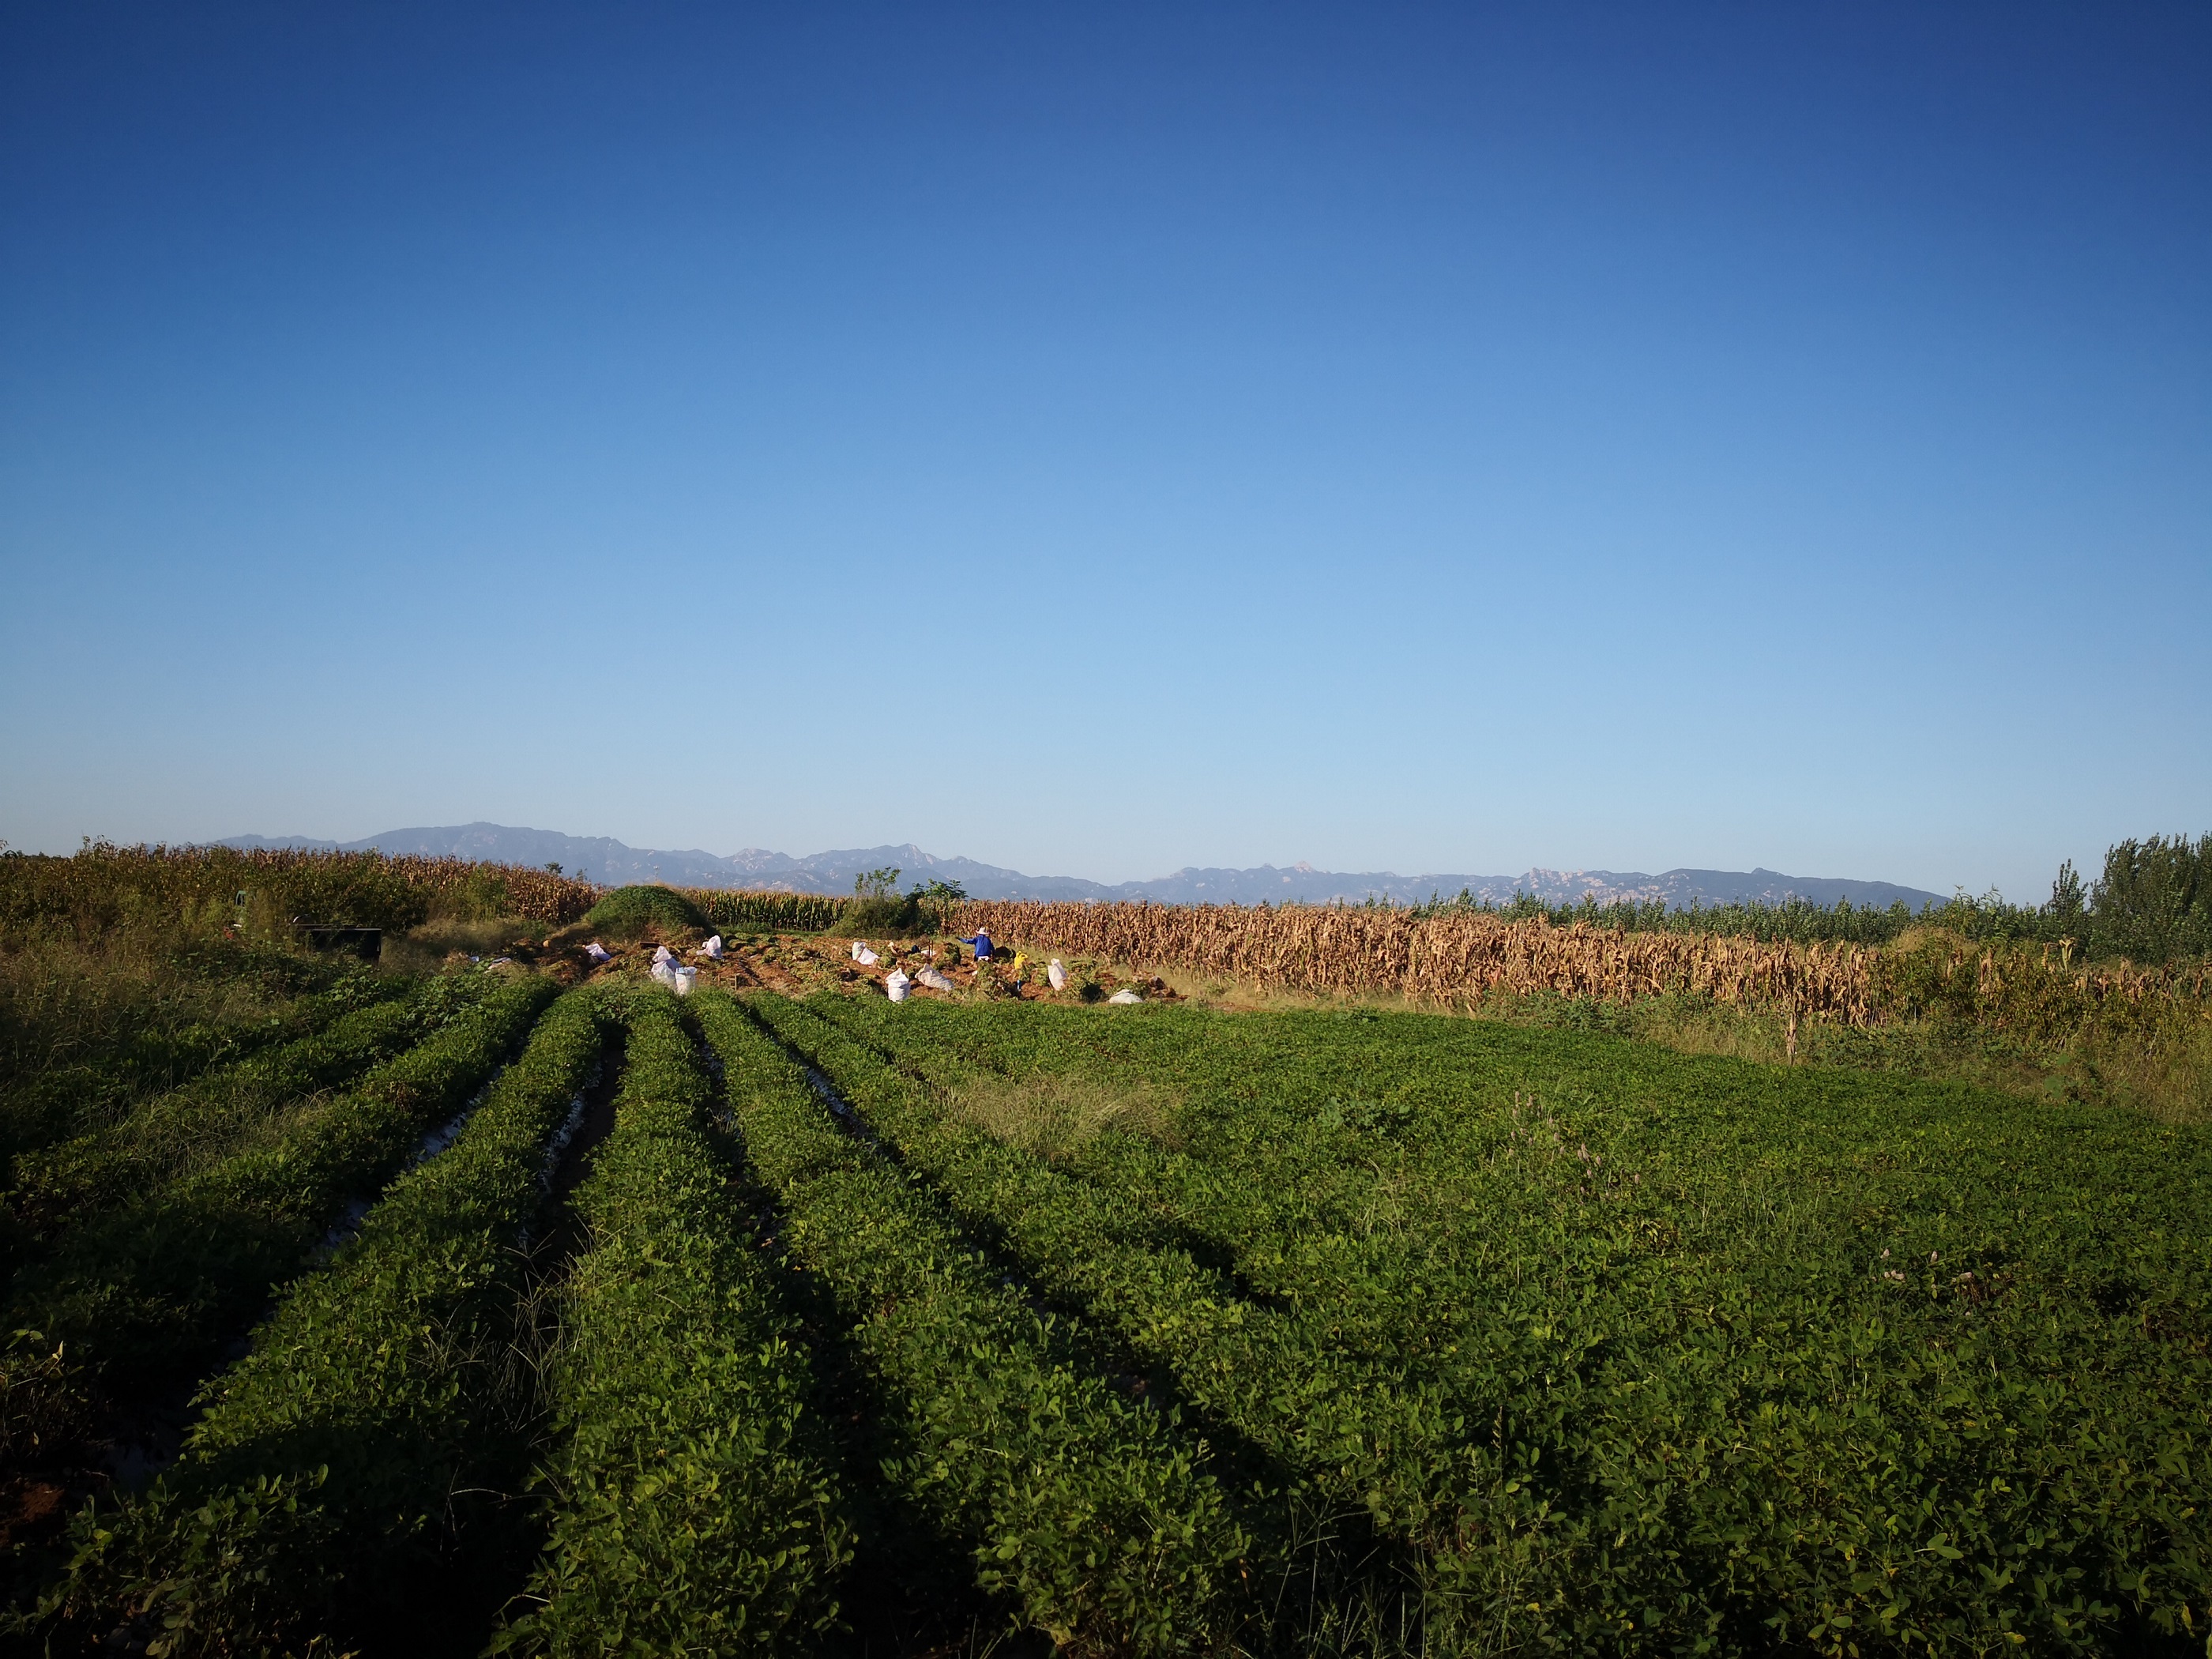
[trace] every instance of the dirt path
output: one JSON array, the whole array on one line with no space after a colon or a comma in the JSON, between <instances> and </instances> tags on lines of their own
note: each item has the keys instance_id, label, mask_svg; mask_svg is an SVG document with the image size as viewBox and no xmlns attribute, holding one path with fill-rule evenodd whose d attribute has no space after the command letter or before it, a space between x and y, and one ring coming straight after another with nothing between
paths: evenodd
<instances>
[{"instance_id":1,"label":"dirt path","mask_svg":"<svg viewBox=\"0 0 2212 1659\"><path fill-rule=\"evenodd\" d=\"M926 967L935 967L952 982L952 990L940 991L911 981L908 994L912 1000L973 1000L980 994L998 1000L1077 1005L1133 988L1149 1003L1182 1000L1168 981L1071 961L1068 988L1054 992L1045 976L1050 952L1031 957L1006 950L981 965L963 950L956 957L945 940L911 939L866 940L878 959L872 964L854 958L851 937L837 933L738 935L726 940L720 962L696 955L697 936L648 937L632 943L601 942L611 959L598 964L585 953L582 939L566 946L562 969L584 976L642 977L649 969L653 951L662 942L697 972L699 984L740 992L760 988L797 998L830 990L842 994L888 996L885 983L894 971L903 969L913 981Z\"/></svg>"}]
</instances>

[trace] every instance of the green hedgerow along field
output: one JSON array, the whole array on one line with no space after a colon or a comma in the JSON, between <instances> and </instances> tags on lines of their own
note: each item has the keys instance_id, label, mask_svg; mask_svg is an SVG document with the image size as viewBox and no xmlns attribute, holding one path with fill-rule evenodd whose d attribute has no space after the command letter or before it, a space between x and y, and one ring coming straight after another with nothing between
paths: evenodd
<instances>
[{"instance_id":1,"label":"green hedgerow along field","mask_svg":"<svg viewBox=\"0 0 2212 1659\"><path fill-rule=\"evenodd\" d=\"M2198 1654L2212 1650L2212 1115L2202 1098L2203 958L2095 957L2081 941L2124 932L2109 871L2062 940L1920 924L1885 937L1486 913L961 907L960 897L619 891L456 862L91 848L76 860L0 857L0 1124L6 1129L0 1490L10 1644L46 1654ZM1023 972L894 1005L864 973L804 999L762 989L741 941L842 925L882 940L978 919L1022 944L1237 984L1271 1008L1088 1003ZM648 942L688 947L713 928L740 943L682 999L643 975ZM306 948L295 920L386 929L382 967Z\"/></svg>"}]
</instances>

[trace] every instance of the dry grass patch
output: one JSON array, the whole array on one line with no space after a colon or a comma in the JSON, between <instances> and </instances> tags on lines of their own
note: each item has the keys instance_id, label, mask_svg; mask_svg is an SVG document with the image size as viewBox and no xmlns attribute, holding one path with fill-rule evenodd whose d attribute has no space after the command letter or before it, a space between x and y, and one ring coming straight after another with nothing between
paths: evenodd
<instances>
[{"instance_id":1,"label":"dry grass patch","mask_svg":"<svg viewBox=\"0 0 2212 1659\"><path fill-rule=\"evenodd\" d=\"M454 954L488 958L535 944L545 928L524 918L504 916L477 919L439 918L421 925L403 934L386 934L378 965L386 973L428 975L440 971Z\"/></svg>"},{"instance_id":2,"label":"dry grass patch","mask_svg":"<svg viewBox=\"0 0 2212 1659\"><path fill-rule=\"evenodd\" d=\"M966 1085L947 1096L948 1114L1007 1144L1052 1162L1069 1158L1102 1132L1110 1129L1139 1134L1170 1146L1178 1144L1177 1118L1182 1100L1179 1091L1152 1083L1119 1083L1064 1074L1042 1073L1018 1079L988 1078Z\"/></svg>"}]
</instances>

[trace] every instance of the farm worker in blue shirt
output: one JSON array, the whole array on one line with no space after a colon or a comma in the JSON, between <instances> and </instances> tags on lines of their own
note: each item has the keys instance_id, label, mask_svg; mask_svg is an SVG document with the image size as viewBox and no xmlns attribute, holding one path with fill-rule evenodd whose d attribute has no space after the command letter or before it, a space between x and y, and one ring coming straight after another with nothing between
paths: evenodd
<instances>
[{"instance_id":1,"label":"farm worker in blue shirt","mask_svg":"<svg viewBox=\"0 0 2212 1659\"><path fill-rule=\"evenodd\" d=\"M971 938L961 935L961 942L972 945L977 960L989 959L993 952L992 943L987 933L981 931Z\"/></svg>"}]
</instances>

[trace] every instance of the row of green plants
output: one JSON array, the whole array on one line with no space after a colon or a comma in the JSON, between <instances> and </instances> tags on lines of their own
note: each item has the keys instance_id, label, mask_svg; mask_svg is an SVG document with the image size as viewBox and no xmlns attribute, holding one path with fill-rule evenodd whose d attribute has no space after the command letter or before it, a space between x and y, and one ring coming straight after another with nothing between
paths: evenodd
<instances>
[{"instance_id":1,"label":"row of green plants","mask_svg":"<svg viewBox=\"0 0 2212 1659\"><path fill-rule=\"evenodd\" d=\"M339 975L326 988L278 995L265 1009L256 996L244 1017L191 1019L173 1024L156 1019L139 1019L109 1041L82 1045L89 1053L46 1054L23 1080L0 1092L0 1191L12 1186L14 1155L120 1119L148 1100L180 1090L208 1073L318 1034L342 1016L405 994L405 984L358 969Z\"/></svg>"},{"instance_id":2,"label":"row of green plants","mask_svg":"<svg viewBox=\"0 0 2212 1659\"><path fill-rule=\"evenodd\" d=\"M12 1319L102 1367L107 1386L155 1390L197 1376L263 1305L270 1286L301 1269L357 1196L374 1193L401 1169L423 1134L458 1112L517 1047L556 988L535 978L491 988L422 1043L373 1070L347 1091L310 1101L271 1125L258 1142L93 1217L64 1234L49 1257L19 1273L9 1300Z\"/></svg>"},{"instance_id":3,"label":"row of green plants","mask_svg":"<svg viewBox=\"0 0 2212 1659\"><path fill-rule=\"evenodd\" d=\"M1170 1369L1186 1394L1410 1548L1424 1641L1450 1651L1491 1634L1540 1649L1628 1648L1651 1592L1625 1559L1596 1573L1574 1557L1599 1521L1571 1514L1559 1478L1559 1425L1496 1386L1573 1365L1591 1343L1552 1342L1556 1328L1509 1313L1450 1225L1471 1195L1453 1176L1474 1149L1453 1143L1449 1156L1394 1173L1436 1202L1400 1203L1384 1227L1355 1231L1354 1216L1374 1217L1383 1183L1375 1176L1407 1115L1376 1101L1333 1098L1319 1110L1256 1111L1215 1158L1196 1158L1109 1129L1050 1170L948 1119L930 1097L972 1082L940 1048L867 1005L824 1002L779 1017L910 1161L937 1182L965 1218L998 1231L1038 1282L1118 1329L1139 1352ZM1759 1644L1726 1608L1679 1604L1647 1636L1662 1648L1682 1637L1681 1623L1723 1647ZM1481 1334L1479 1367L1451 1358L1472 1331ZM873 1054L861 1042L869 1035L895 1040Z\"/></svg>"},{"instance_id":4,"label":"row of green plants","mask_svg":"<svg viewBox=\"0 0 2212 1659\"><path fill-rule=\"evenodd\" d=\"M1515 921L1544 919L1559 927L1577 923L1633 931L1708 932L1776 940L1887 945L1915 928L1934 927L1977 944L2064 945L2083 962L2123 957L2145 966L2212 956L2212 836L2154 836L2123 841L2108 848L2100 873L2086 883L2069 860L2062 865L2047 902L2012 904L1994 892L1977 898L1965 894L1914 909L1900 900L1887 907L1854 906L1846 899L1829 907L1795 897L1778 903L1671 906L1661 900L1551 903L1523 892L1503 904L1480 901L1466 891L1414 907L1420 915L1477 910Z\"/></svg>"},{"instance_id":5,"label":"row of green plants","mask_svg":"<svg viewBox=\"0 0 2212 1659\"><path fill-rule=\"evenodd\" d=\"M1058 1161L1071 1174L1126 1198L1197 1251L1233 1264L1237 1281L1257 1301L1320 1320L1349 1342L1402 1358L1419 1352L1420 1321L1407 1322L1425 1305L1444 1322L1462 1310L1440 1299L1441 1285L1416 1285L1409 1299L1397 1282L1404 1267L1446 1249L1469 1209L1464 1183L1495 1150L1492 1133L1403 1134L1422 1115L1463 1095L1467 1074L1456 1065L1395 1045L1387 1087L1320 1088L1346 1048L1340 1033L1366 1029L1365 1019L1330 1020L1299 1035L1291 1053L1279 1028L1255 1037L1252 1024L1205 1017L1200 1038L1180 1019L1101 1029L1060 1018L1035 1024L984 1020L963 1009L948 1019L933 1008L917 1022L889 1018L870 1002L821 1000L811 1007L941 1097L956 1097L983 1077L1086 1071L1142 1084L1164 1079L1178 1092L1193 1075L1194 1050L1204 1046L1218 1065L1195 1070L1200 1079L1236 1091L1227 1101L1203 1093L1176 1111L1170 1137L1106 1130L1066 1148ZM1415 1020L1410 1030L1430 1033L1431 1022Z\"/></svg>"},{"instance_id":6,"label":"row of green plants","mask_svg":"<svg viewBox=\"0 0 2212 1659\"><path fill-rule=\"evenodd\" d=\"M421 985L384 981L367 1005L340 1013L319 1031L206 1073L181 1089L140 1103L120 1121L11 1158L13 1186L0 1200L0 1265L8 1277L0 1298L10 1337L0 1352L0 1460L10 1464L65 1462L96 1428L97 1399L107 1390L94 1360L111 1337L140 1328L127 1316L112 1332L91 1289L110 1287L138 1249L163 1248L167 1230L146 1225L194 1170L208 1170L252 1140L281 1133L289 1116L307 1109L316 1091L355 1081L376 1061L388 1060L479 999L490 981L479 977ZM83 1119L54 1113L45 1123L52 1130Z\"/></svg>"},{"instance_id":7,"label":"row of green plants","mask_svg":"<svg viewBox=\"0 0 2212 1659\"><path fill-rule=\"evenodd\" d=\"M806 1347L775 1296L753 1225L732 1192L732 1170L710 1138L714 1087L672 995L648 988L629 999L628 1055L613 1127L573 1200L589 1240L563 1293L565 1342L552 1379L560 1445L548 1482L552 1504L550 1543L520 1605L530 1609L501 1633L498 1651L550 1654L776 1652L800 1650L837 1618L837 1582L852 1557L854 1529L831 1468Z\"/></svg>"},{"instance_id":8,"label":"row of green plants","mask_svg":"<svg viewBox=\"0 0 2212 1659\"><path fill-rule=\"evenodd\" d=\"M242 1365L217 1382L186 1458L150 1496L79 1524L76 1568L44 1613L58 1651L123 1635L183 1652L385 1650L437 1626L484 1631L552 1533L501 1640L519 1651L792 1650L836 1641L855 1550L894 1512L971 1548L976 1584L1073 1648L1149 1652L1321 1644L1347 1625L1322 1600L1396 1613L1395 1644L1433 1650L2196 1651L2207 1625L2212 1255L2201 1206L2212 1135L2130 1117L1904 1081L1697 1060L1595 1035L1360 1012L1237 1016L825 999L808 1005L601 988L558 1003L448 1151L398 1182L328 1268L301 1278ZM499 998L520 994L504 1048L470 1049L480 1081L553 993L505 988L395 1066L432 1085L400 1120L362 1088L270 1119L271 1141L170 1183L168 1203L228 1170L234 1233L279 1216L276 1170L312 1188L324 1220L245 1277L265 1286L305 1267L345 1198L374 1193L473 1086L438 1069ZM617 1021L631 1031L615 1127L574 1200L584 1227L556 1318L532 1298L547 1264L514 1248L544 1231L544 1146ZM1037 1143L1006 1132L1024 1089L1066 1079L1147 1092L1154 1109ZM851 1361L879 1432L880 1477L829 1449L815 1370ZM794 1285L818 1289L835 1328L801 1332L787 1310ZM539 1376L551 1382L555 1451L536 1502L521 1486L550 1430ZM811 1062L858 1114L842 1129L805 1071ZM714 1129L716 1064L742 1151ZM172 1310L181 1323L242 1322L207 1301Z\"/></svg>"},{"instance_id":9,"label":"row of green plants","mask_svg":"<svg viewBox=\"0 0 2212 1659\"><path fill-rule=\"evenodd\" d=\"M116 1509L88 1507L74 1522L64 1576L17 1632L62 1652L91 1650L119 1631L169 1655L334 1651L434 1640L457 1617L489 1620L476 1587L532 1542L521 1491L539 1432L534 1261L519 1244L544 1227L548 1138L574 1113L599 1069L616 1018L605 995L589 988L568 993L548 1012L448 1150L395 1182L325 1269L300 1277L254 1337L250 1352L204 1389L199 1416L173 1468Z\"/></svg>"},{"instance_id":10,"label":"row of green plants","mask_svg":"<svg viewBox=\"0 0 2212 1659\"><path fill-rule=\"evenodd\" d=\"M1295 1241L1312 1215L1272 1186L1258 1200L1279 1205L1266 1230L1243 1226L1233 1239L1194 1229L1189 1206L1168 1213L1157 1185L1097 1179L1128 1158L1160 1151L1148 1138L1107 1132L1060 1169L968 1126L943 1109L943 1092L972 1080L925 1043L906 1045L905 1066L871 1042L869 1008L832 998L808 1006L762 997L757 1002L776 1030L823 1070L911 1168L928 1177L967 1224L1002 1243L1041 1290L1113 1329L1143 1361L1169 1372L1184 1397L1266 1452L1309 1488L1306 1505L1400 1541L1407 1553L1388 1558L1415 1586L1425 1639L1449 1647L1478 1629L1505 1630L1539 1642L1560 1618L1532 1617L1526 1599L1471 1598L1454 1566L1468 1521L1469 1492L1481 1491L1496 1510L1485 1523L1510 1535L1529 1531L1541 1496L1516 1474L1533 1449L1498 1443L1497 1424L1469 1411L1434 1372L1433 1346L1389 1278L1368 1267L1316 1309L1285 1285L1251 1283L1251 1246ZM1279 1164L1260 1178L1279 1183L1294 1174ZM1226 1176L1241 1184L1261 1174L1248 1169Z\"/></svg>"},{"instance_id":11,"label":"row of green plants","mask_svg":"<svg viewBox=\"0 0 2212 1659\"><path fill-rule=\"evenodd\" d=\"M350 1009L310 1034L203 1075L179 1090L143 1103L117 1121L86 1127L67 1139L18 1152L7 1204L22 1247L33 1250L95 1215L158 1190L193 1168L207 1167L267 1126L273 1116L319 1091L341 1086L421 1041L481 999L491 984L483 975L453 975L418 981L385 981L386 994Z\"/></svg>"},{"instance_id":12,"label":"row of green plants","mask_svg":"<svg viewBox=\"0 0 2212 1659\"><path fill-rule=\"evenodd\" d=\"M1454 1403L1467 1462L1431 1493L1428 1617L1566 1650L1960 1646L2091 1652L2201 1646L2212 1589L2202 1495L2209 1482L2207 1229L2193 1193L2212 1168L2208 1136L2132 1117L1860 1075L1793 1072L1680 1056L1612 1039L1408 1017L1205 1016L1173 1009L1121 1015L858 1002L820 1008L909 1069L907 1099L883 1126L927 1121L920 1082L1068 1069L1187 1090L1173 1146L1108 1128L1064 1160L1066 1176L1120 1202L1066 1199L1068 1239L1054 1244L1044 1182L971 1154L933 1167L1079 1304L1111 1311L1099 1255L1145 1262L1132 1209L1337 1354L1381 1358L1406 1387ZM1378 1396L1372 1437L1348 1437L1382 1463L1400 1426Z\"/></svg>"},{"instance_id":13,"label":"row of green plants","mask_svg":"<svg viewBox=\"0 0 2212 1659\"><path fill-rule=\"evenodd\" d=\"M1164 1373L1184 1400L1263 1453L1287 1483L1284 1504L1358 1539L1395 1538L1413 1552L1387 1557L1417 1585L1435 1577L1420 1553L1456 1547L1457 1510L1445 1487L1472 1474L1493 1449L1474 1443L1462 1413L1430 1377L1404 1372L1405 1356L1357 1343L1340 1322L1309 1321L1249 1296L1224 1267L1199 1260L1181 1229L1126 1193L1084 1179L969 1126L944 1111L919 1066L905 1071L835 1019L834 1000L812 1007L765 995L754 1003L776 1035L821 1070L908 1169L927 1179L966 1226L1007 1252L1041 1292L1113 1333L1143 1366ZM1309 1579L1324 1575L1340 1596L1350 1545L1304 1562ZM1464 1618L1428 1620L1427 1638L1442 1642ZM1482 1609L1510 1626L1512 1609ZM957 1071L928 1067L951 1082Z\"/></svg>"},{"instance_id":14,"label":"row of green plants","mask_svg":"<svg viewBox=\"0 0 2212 1659\"><path fill-rule=\"evenodd\" d=\"M698 1019L725 1067L726 1091L749 1159L781 1202L794 1257L826 1285L902 1443L883 1463L884 1480L943 1533L971 1540L977 1584L1016 1607L1021 1621L1079 1650L1164 1654L1223 1646L1247 1619L1252 1543L1214 1473L1204 1443L1185 1435L1170 1414L1116 1389L1076 1354L1076 1332L1032 1310L987 1256L966 1241L934 1200L870 1146L836 1127L803 1070L737 1005L717 994L696 1000Z\"/></svg>"}]
</instances>

